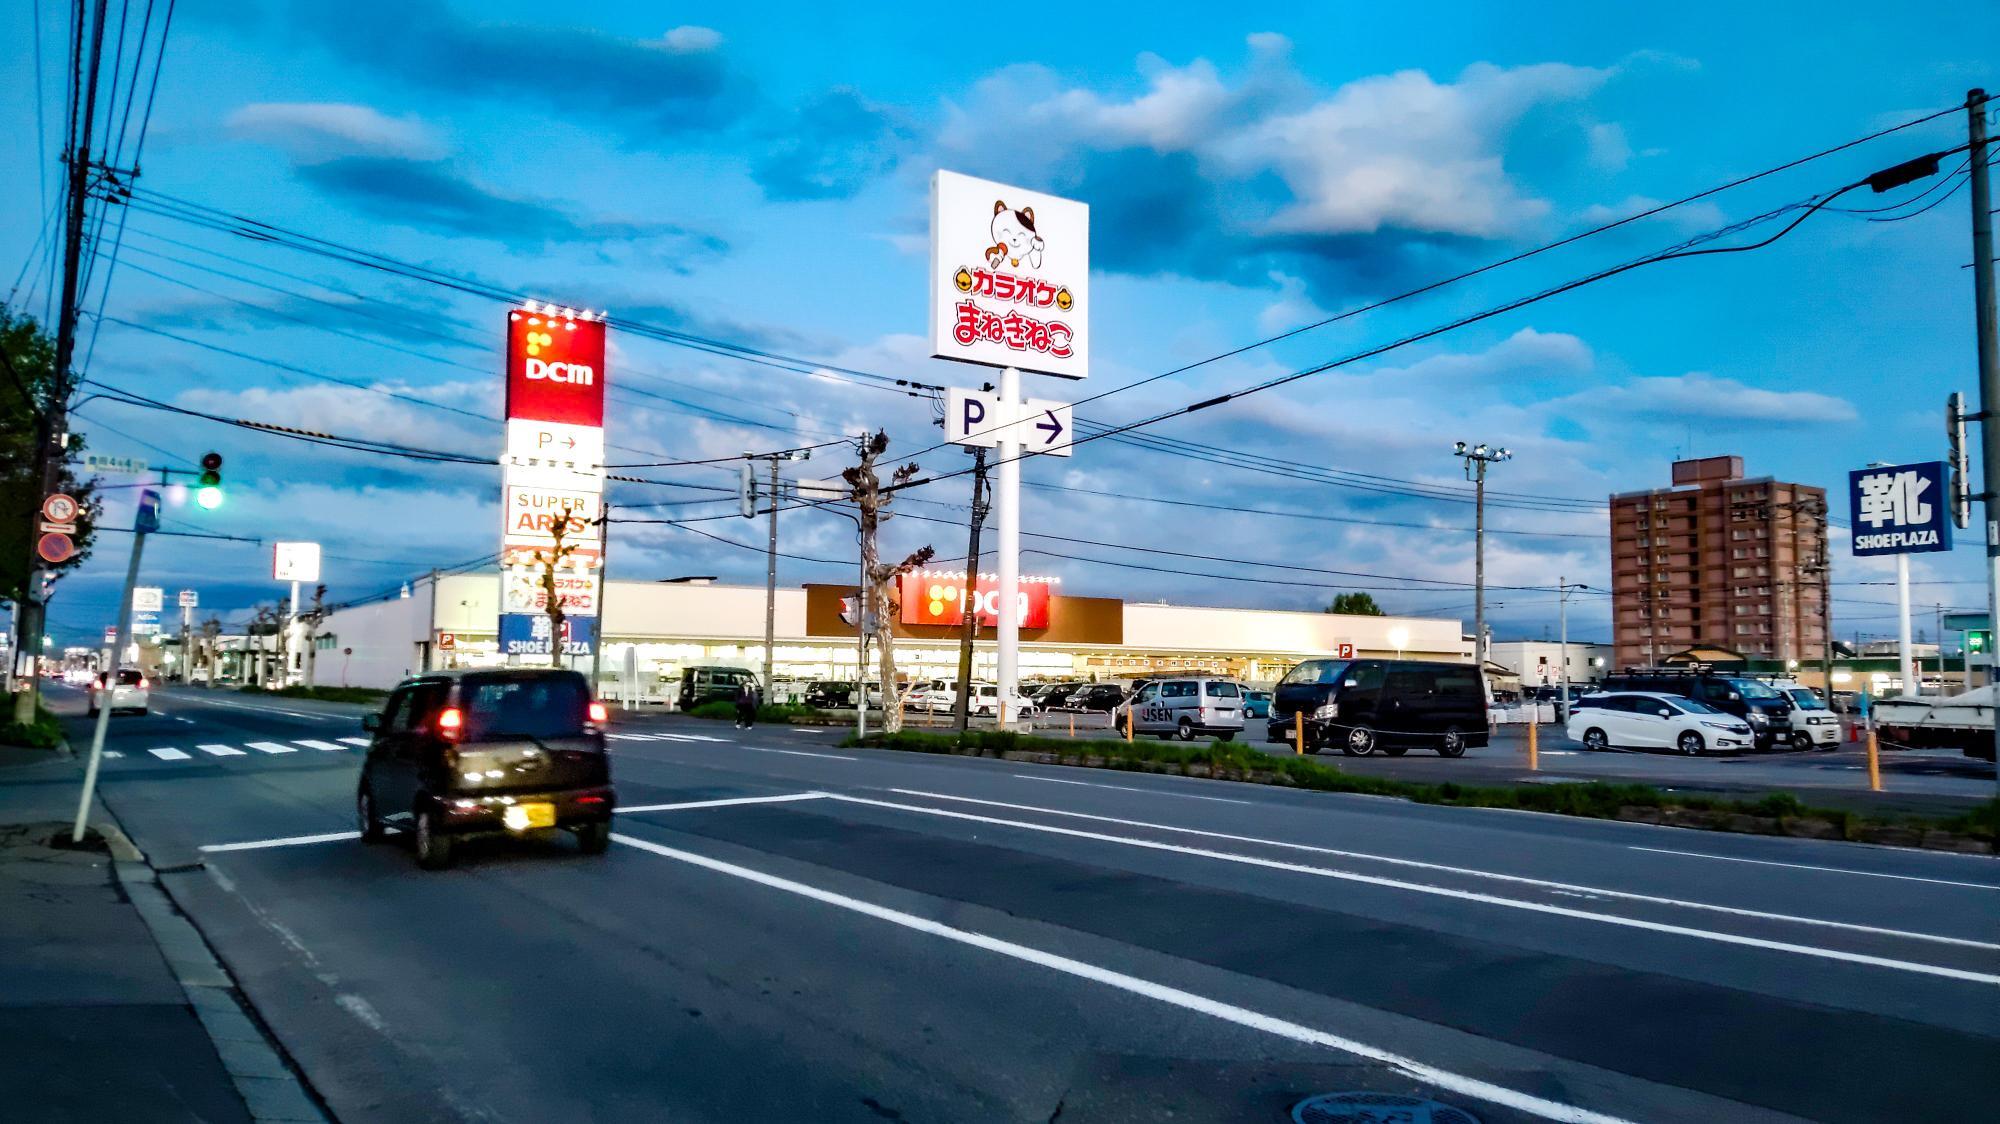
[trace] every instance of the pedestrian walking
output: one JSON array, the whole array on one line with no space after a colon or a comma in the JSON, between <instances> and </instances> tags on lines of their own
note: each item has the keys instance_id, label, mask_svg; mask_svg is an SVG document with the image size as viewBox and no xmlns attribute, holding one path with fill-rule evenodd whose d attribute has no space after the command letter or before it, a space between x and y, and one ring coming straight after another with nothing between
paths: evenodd
<instances>
[{"instance_id":1,"label":"pedestrian walking","mask_svg":"<svg viewBox=\"0 0 2000 1124\"><path fill-rule=\"evenodd\" d=\"M759 703L759 690L755 683L747 680L740 685L736 700L738 715L737 728L748 729L754 726Z\"/></svg>"}]
</instances>

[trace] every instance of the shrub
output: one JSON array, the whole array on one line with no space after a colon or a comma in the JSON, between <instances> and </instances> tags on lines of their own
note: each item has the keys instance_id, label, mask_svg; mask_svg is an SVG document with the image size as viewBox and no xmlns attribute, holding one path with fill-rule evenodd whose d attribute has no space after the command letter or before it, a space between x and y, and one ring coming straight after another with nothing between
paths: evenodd
<instances>
[{"instance_id":1,"label":"shrub","mask_svg":"<svg viewBox=\"0 0 2000 1124\"><path fill-rule=\"evenodd\" d=\"M34 721L25 724L12 721L0 723L0 745L16 746L37 749L52 749L64 744L63 734L55 715L45 707L37 705Z\"/></svg>"}]
</instances>

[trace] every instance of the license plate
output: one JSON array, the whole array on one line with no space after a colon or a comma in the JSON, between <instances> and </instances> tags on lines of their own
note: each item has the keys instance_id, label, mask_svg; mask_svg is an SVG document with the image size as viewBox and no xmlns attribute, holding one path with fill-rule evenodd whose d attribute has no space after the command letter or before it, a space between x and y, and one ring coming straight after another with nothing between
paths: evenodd
<instances>
[{"instance_id":1,"label":"license plate","mask_svg":"<svg viewBox=\"0 0 2000 1124\"><path fill-rule=\"evenodd\" d=\"M505 818L506 826L514 830L529 830L541 828L550 828L556 826L556 812L554 803L538 802L516 804L507 809Z\"/></svg>"}]
</instances>

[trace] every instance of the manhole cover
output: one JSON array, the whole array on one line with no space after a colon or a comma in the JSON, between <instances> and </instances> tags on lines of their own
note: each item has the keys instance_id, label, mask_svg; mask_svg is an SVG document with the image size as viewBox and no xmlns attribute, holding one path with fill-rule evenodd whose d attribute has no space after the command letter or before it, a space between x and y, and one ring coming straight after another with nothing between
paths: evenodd
<instances>
[{"instance_id":1,"label":"manhole cover","mask_svg":"<svg viewBox=\"0 0 2000 1124\"><path fill-rule=\"evenodd\" d=\"M1477 1118L1460 1109L1437 1102L1405 1095L1364 1091L1324 1093L1308 1098L1294 1107L1291 1118L1298 1124L1479 1124Z\"/></svg>"}]
</instances>

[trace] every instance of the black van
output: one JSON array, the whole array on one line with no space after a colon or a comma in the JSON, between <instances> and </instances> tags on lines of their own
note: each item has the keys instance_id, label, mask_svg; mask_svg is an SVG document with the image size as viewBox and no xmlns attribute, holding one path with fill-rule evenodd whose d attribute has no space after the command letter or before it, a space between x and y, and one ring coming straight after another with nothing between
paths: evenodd
<instances>
[{"instance_id":1,"label":"black van","mask_svg":"<svg viewBox=\"0 0 2000 1124\"><path fill-rule=\"evenodd\" d=\"M567 670L495 668L440 672L406 680L390 694L381 713L365 715L361 725L373 735L357 785L356 807L361 839L370 843L381 840L390 821L412 833L418 862L428 870L450 866L454 839L468 834L568 829L586 854L607 850L615 801L605 749L603 705L592 699L584 676Z\"/></svg>"},{"instance_id":2,"label":"black van","mask_svg":"<svg viewBox=\"0 0 2000 1124\"><path fill-rule=\"evenodd\" d=\"M1470 664L1400 660L1351 660L1325 659L1302 662L1281 679L1273 692L1266 736L1274 743L1293 739L1294 715L1305 714L1305 743L1316 753L1337 744L1345 755L1366 756L1379 751L1398 757L1414 746L1429 746L1445 757L1461 757L1467 747L1488 745L1487 697L1479 674Z\"/></svg>"},{"instance_id":3,"label":"black van","mask_svg":"<svg viewBox=\"0 0 2000 1124\"><path fill-rule=\"evenodd\" d=\"M1745 720L1752 729L1754 749L1769 750L1780 736L1790 742L1792 704L1786 695L1769 684L1748 676L1727 674L1704 668L1664 668L1648 670L1631 670L1602 679L1604 690L1656 692L1691 698Z\"/></svg>"},{"instance_id":4,"label":"black van","mask_svg":"<svg viewBox=\"0 0 2000 1124\"><path fill-rule=\"evenodd\" d=\"M683 668L677 700L677 708L684 712L703 703L718 700L735 702L744 682L757 686L761 681L756 673L744 668L715 665Z\"/></svg>"}]
</instances>

